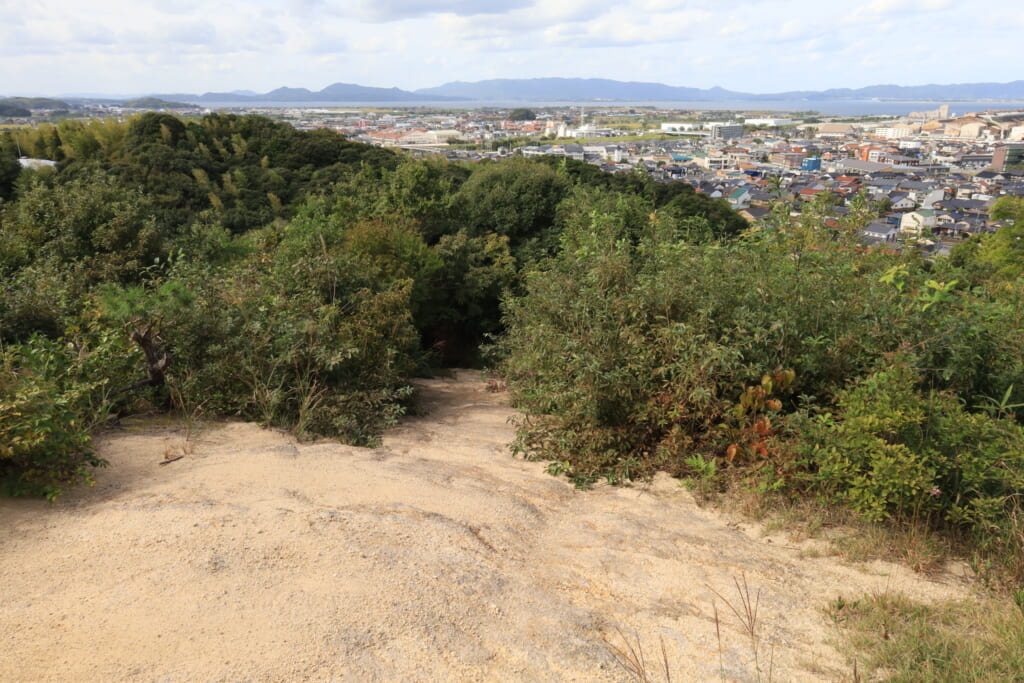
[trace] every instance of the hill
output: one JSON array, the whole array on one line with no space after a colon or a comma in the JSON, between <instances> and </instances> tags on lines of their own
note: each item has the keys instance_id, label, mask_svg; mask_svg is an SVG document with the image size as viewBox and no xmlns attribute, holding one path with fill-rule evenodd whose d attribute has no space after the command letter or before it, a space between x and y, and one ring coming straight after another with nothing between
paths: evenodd
<instances>
[{"instance_id":1,"label":"hill","mask_svg":"<svg viewBox=\"0 0 1024 683\"><path fill-rule=\"evenodd\" d=\"M242 94L247 91L209 92L201 95L179 94L154 96L164 99L171 99L197 103L228 103L279 102L311 103L320 102L410 102L434 100L455 100L459 98L427 96L395 88L387 88L371 87L339 82L328 86L319 91L312 91L305 88L281 87L263 94L256 93Z\"/></svg>"},{"instance_id":2,"label":"hill","mask_svg":"<svg viewBox=\"0 0 1024 683\"><path fill-rule=\"evenodd\" d=\"M729 90L718 87L707 89L671 86L660 83L642 82L627 82L605 79L561 78L537 78L533 79L496 79L473 82L454 81L437 87L416 90L418 94L434 97L456 97L472 100L493 100L554 101L576 100L721 102L732 100L815 101L876 99L937 101L978 100L1024 100L1024 82L907 86L891 85L878 85L855 89L844 88L821 91L795 91L757 94Z\"/></svg>"},{"instance_id":3,"label":"hill","mask_svg":"<svg viewBox=\"0 0 1024 683\"><path fill-rule=\"evenodd\" d=\"M252 104L260 102L296 103L358 102L405 103L448 101L454 102L497 101L551 102L558 101L598 101L621 102L641 101L694 102L765 101L819 102L843 100L948 101L1024 101L1024 80L1001 83L975 83L912 85L874 85L856 89L836 88L820 91L802 90L773 93L749 93L717 87L701 88L668 85L656 82L621 81L601 78L532 78L528 79L492 79L473 82L455 81L438 86L409 91L395 87L385 88L338 82L317 91L301 88L284 86L265 93L237 89L225 92L207 92L203 94L175 93L154 94L148 97L172 103L217 104ZM17 105L32 109L71 109L66 101L44 98L8 98L7 103L17 100ZM117 103L119 99L74 98L73 103Z\"/></svg>"},{"instance_id":4,"label":"hill","mask_svg":"<svg viewBox=\"0 0 1024 683\"><path fill-rule=\"evenodd\" d=\"M170 101L154 97L142 97L122 102L124 107L143 109L187 108L195 106L191 104L177 101Z\"/></svg>"},{"instance_id":5,"label":"hill","mask_svg":"<svg viewBox=\"0 0 1024 683\"><path fill-rule=\"evenodd\" d=\"M0 99L0 117L28 117L32 114L31 110L15 103L11 103Z\"/></svg>"},{"instance_id":6,"label":"hill","mask_svg":"<svg viewBox=\"0 0 1024 683\"><path fill-rule=\"evenodd\" d=\"M719 88L704 89L670 86L659 83L627 82L606 79L554 78L538 78L534 79L496 79L469 83L457 81L433 88L416 90L418 94L434 97L458 97L477 100L603 100L668 100L713 101L744 98L748 95Z\"/></svg>"},{"instance_id":7,"label":"hill","mask_svg":"<svg viewBox=\"0 0 1024 683\"><path fill-rule=\"evenodd\" d=\"M53 110L68 109L72 108L68 102L57 99L41 97L9 97L0 99L0 103L25 109L36 110Z\"/></svg>"},{"instance_id":8,"label":"hill","mask_svg":"<svg viewBox=\"0 0 1024 683\"><path fill-rule=\"evenodd\" d=\"M885 85L877 85L856 89L831 89L823 91L798 91L782 93L777 95L760 95L756 97L763 98L827 100L846 99L861 99L958 101L991 100L1024 100L1024 79L1007 83L969 83L944 85L934 84L915 86Z\"/></svg>"}]
</instances>

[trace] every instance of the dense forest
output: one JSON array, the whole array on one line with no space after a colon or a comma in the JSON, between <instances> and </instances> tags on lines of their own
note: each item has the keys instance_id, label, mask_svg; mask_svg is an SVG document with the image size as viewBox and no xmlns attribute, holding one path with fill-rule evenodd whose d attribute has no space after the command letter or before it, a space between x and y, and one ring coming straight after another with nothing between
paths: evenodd
<instances>
[{"instance_id":1,"label":"dense forest","mask_svg":"<svg viewBox=\"0 0 1024 683\"><path fill-rule=\"evenodd\" d=\"M869 520L910 519L963 539L1017 583L1024 580L1024 430L1018 408L1024 404L1024 287L1020 241L1024 212L1020 200L1001 201L1002 216L1019 220L998 234L964 243L948 260L862 249L855 239L873 213L870 203L857 198L842 222L827 221L827 206L812 205L797 219L780 207L762 227L752 228L723 202L697 193L686 183L657 183L644 174L607 174L588 164L553 158L465 164L410 159L324 131L301 131L262 117L215 114L189 121L153 112L126 121L70 121L0 134L0 478L7 494L56 496L103 464L91 448L92 431L132 411L156 409L239 417L359 444L371 444L414 403L410 379L446 365L485 364L503 376L522 415L515 449L584 486L602 479L618 484L662 470L715 487L743 485L766 495L816 497L851 508ZM58 162L56 169L21 169L16 151Z\"/></svg>"}]
</instances>

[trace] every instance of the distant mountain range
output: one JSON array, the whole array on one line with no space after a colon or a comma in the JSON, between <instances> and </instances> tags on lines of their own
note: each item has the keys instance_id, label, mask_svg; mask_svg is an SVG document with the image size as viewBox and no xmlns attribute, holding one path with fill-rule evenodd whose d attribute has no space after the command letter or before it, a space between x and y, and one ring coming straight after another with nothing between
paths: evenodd
<instances>
[{"instance_id":1,"label":"distant mountain range","mask_svg":"<svg viewBox=\"0 0 1024 683\"><path fill-rule=\"evenodd\" d=\"M981 83L913 86L879 85L856 89L831 89L823 91L795 91L766 94L747 93L716 87L707 89L673 86L658 83L589 78L536 78L532 79L497 79L472 82L455 81L440 86L413 91L336 83L316 92L303 88L284 87L262 94L246 91L238 91L193 95L176 93L156 95L160 99L202 103L292 102L297 103L335 102L506 101L688 101L692 102L742 100L823 101L876 99L918 101L1024 100L1024 79L1008 83Z\"/></svg>"},{"instance_id":2,"label":"distant mountain range","mask_svg":"<svg viewBox=\"0 0 1024 683\"><path fill-rule=\"evenodd\" d=\"M586 78L537 78L533 79L497 79L472 82L455 81L440 86L410 91L394 88L378 88L338 82L317 92L302 88L282 87L263 94L248 90L236 90L228 92L209 92L201 95L178 93L150 95L159 100L197 104L236 104L241 106L263 102L304 104L334 103L503 102L541 103L546 101L577 102L683 101L688 102L773 101L814 103L830 101L857 100L926 101L932 102L1024 101L1024 80L1002 83L978 83L916 86L878 85L855 89L842 88L819 91L796 91L768 94L747 93L716 87L707 89L673 86L658 83ZM5 103L25 107L26 98L12 98ZM92 98L64 98L69 102L99 101Z\"/></svg>"},{"instance_id":3,"label":"distant mountain range","mask_svg":"<svg viewBox=\"0 0 1024 683\"><path fill-rule=\"evenodd\" d=\"M210 92L201 95L187 94L160 94L154 96L166 100L177 100L199 104L212 103L237 103L241 104L257 102L302 103L329 102L408 102L459 99L446 96L424 95L395 88L382 88L343 83L335 83L319 91L313 91L303 88L282 87L263 94L250 91Z\"/></svg>"},{"instance_id":4,"label":"distant mountain range","mask_svg":"<svg viewBox=\"0 0 1024 683\"><path fill-rule=\"evenodd\" d=\"M420 89L415 93L435 97L455 97L467 100L531 100L535 101L554 100L616 100L620 101L663 100L674 100L687 101L704 100L747 99L752 95L727 90L717 87L706 89L671 86L659 83L637 82L626 82L604 79L560 78L539 78L535 79L497 79L469 83L457 81L433 88Z\"/></svg>"},{"instance_id":5,"label":"distant mountain range","mask_svg":"<svg viewBox=\"0 0 1024 683\"><path fill-rule=\"evenodd\" d=\"M798 91L782 93L773 96L765 95L755 96L762 99L776 98L785 100L794 99L819 100L870 99L915 101L920 100L931 101L968 101L989 100L1024 101L1024 79L1007 83L976 83L941 85L936 84L916 86L878 85L855 89L831 89L823 91Z\"/></svg>"},{"instance_id":6,"label":"distant mountain range","mask_svg":"<svg viewBox=\"0 0 1024 683\"><path fill-rule=\"evenodd\" d=\"M417 94L452 97L470 100L542 100L697 101L759 100L809 101L878 99L916 101L1024 100L1024 79L1008 83L985 83L911 86L879 85L856 89L833 89L822 91L795 91L767 94L746 93L715 87L709 89L669 86L661 83L627 82L602 79L555 78L499 79L468 83L455 81L438 87L416 90Z\"/></svg>"}]
</instances>

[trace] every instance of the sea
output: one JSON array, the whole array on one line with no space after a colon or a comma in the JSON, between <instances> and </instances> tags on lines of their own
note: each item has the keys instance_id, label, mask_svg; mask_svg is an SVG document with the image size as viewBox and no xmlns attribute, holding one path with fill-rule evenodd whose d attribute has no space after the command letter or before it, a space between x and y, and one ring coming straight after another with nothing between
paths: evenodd
<instances>
[{"instance_id":1,"label":"sea","mask_svg":"<svg viewBox=\"0 0 1024 683\"><path fill-rule=\"evenodd\" d=\"M346 109L369 108L399 109L412 108L452 110L472 110L489 108L504 109L518 107L555 107L559 108L578 107L595 110L606 109L650 108L672 110L796 112L811 112L831 116L905 116L911 112L933 110L944 104L949 105L951 116L973 112L1007 110L1024 110L1024 102L988 101L905 101L879 100L837 100L831 101L807 100L647 101L614 101L610 100L554 101L474 101L306 102L251 101L243 103L233 102L205 102L198 105L212 109Z\"/></svg>"}]
</instances>

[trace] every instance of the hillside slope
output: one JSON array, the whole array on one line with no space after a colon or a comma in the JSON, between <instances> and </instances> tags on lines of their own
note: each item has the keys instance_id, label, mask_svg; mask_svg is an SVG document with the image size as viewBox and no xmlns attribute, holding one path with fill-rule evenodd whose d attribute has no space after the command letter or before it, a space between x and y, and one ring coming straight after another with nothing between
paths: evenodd
<instances>
[{"instance_id":1,"label":"hillside slope","mask_svg":"<svg viewBox=\"0 0 1024 683\"><path fill-rule=\"evenodd\" d=\"M603 640L622 645L615 628L637 635L652 660L663 637L675 680L718 679L720 670L713 604L721 616L723 669L730 680L756 679L748 638L716 592L740 606L733 579L745 576L753 592L761 590L762 667L771 651L775 680L831 680L851 672L830 645L822 608L835 596L899 590L921 600L964 597L968 590L956 579L930 583L900 567L879 563L858 569L806 553L784 537L764 537L696 504L675 481L658 477L651 485L580 492L545 473L543 465L512 459L505 445L512 436L504 394L488 393L476 373L458 372L454 378L422 382L425 416L407 419L374 450L327 443L298 444L288 436L244 423L207 424L184 459L160 467L166 451L181 447L184 435L177 424L132 421L100 438L101 452L111 463L94 489L78 490L52 506L36 501L0 500L0 680L64 681L495 680L627 680Z\"/></svg>"}]
</instances>

